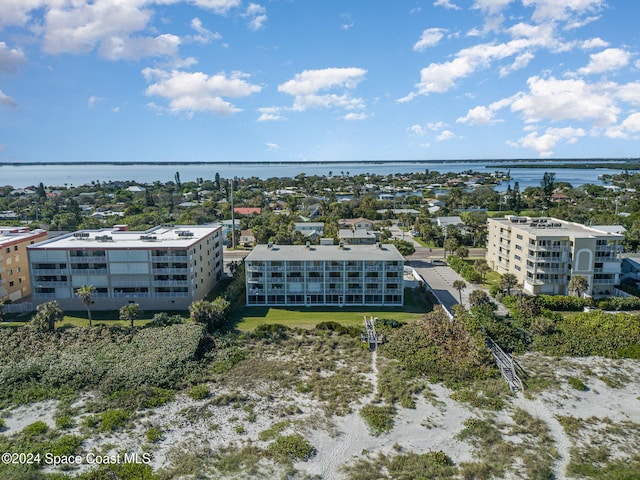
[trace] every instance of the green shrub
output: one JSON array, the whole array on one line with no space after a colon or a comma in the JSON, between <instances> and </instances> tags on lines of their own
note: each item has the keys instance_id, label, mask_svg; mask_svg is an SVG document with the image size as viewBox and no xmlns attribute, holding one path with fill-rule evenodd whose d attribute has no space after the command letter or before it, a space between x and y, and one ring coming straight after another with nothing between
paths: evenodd
<instances>
[{"instance_id":1,"label":"green shrub","mask_svg":"<svg viewBox=\"0 0 640 480\"><path fill-rule=\"evenodd\" d=\"M298 434L293 434L286 436L280 436L276 438L274 442L267 447L267 451L272 458L276 461L286 464L299 461L307 461L316 453L316 449L305 438Z\"/></svg>"},{"instance_id":2,"label":"green shrub","mask_svg":"<svg viewBox=\"0 0 640 480\"><path fill-rule=\"evenodd\" d=\"M72 416L68 413L65 412L60 414L55 415L55 420L56 428L63 430L69 429L75 426L75 422Z\"/></svg>"},{"instance_id":3,"label":"green shrub","mask_svg":"<svg viewBox=\"0 0 640 480\"><path fill-rule=\"evenodd\" d=\"M389 431L393 428L394 422L393 418L394 418L396 411L393 406L383 406L367 405L360 410L360 415L362 416L369 428L371 433L376 436L382 433Z\"/></svg>"},{"instance_id":4,"label":"green shrub","mask_svg":"<svg viewBox=\"0 0 640 480\"><path fill-rule=\"evenodd\" d=\"M162 430L158 427L150 427L145 433L146 438L149 443L155 443L161 440L163 435L163 434Z\"/></svg>"},{"instance_id":5,"label":"green shrub","mask_svg":"<svg viewBox=\"0 0 640 480\"><path fill-rule=\"evenodd\" d=\"M277 422L267 429L263 431L258 434L258 439L262 441L266 441L274 439L280 433L292 424L289 420L284 420L286 421Z\"/></svg>"},{"instance_id":6,"label":"green shrub","mask_svg":"<svg viewBox=\"0 0 640 480\"><path fill-rule=\"evenodd\" d=\"M42 435L48 431L49 429L48 425L43 421L37 421L28 425L23 429L21 433L25 438L34 437Z\"/></svg>"},{"instance_id":7,"label":"green shrub","mask_svg":"<svg viewBox=\"0 0 640 480\"><path fill-rule=\"evenodd\" d=\"M539 295L535 298L537 305L541 308L546 308L555 311L582 311L586 307L593 306L593 300L590 298L584 298L572 296L552 295Z\"/></svg>"},{"instance_id":8,"label":"green shrub","mask_svg":"<svg viewBox=\"0 0 640 480\"><path fill-rule=\"evenodd\" d=\"M195 400L202 400L208 398L210 394L209 386L205 384L201 384L190 388L187 392L187 395L191 398Z\"/></svg>"},{"instance_id":9,"label":"green shrub","mask_svg":"<svg viewBox=\"0 0 640 480\"><path fill-rule=\"evenodd\" d=\"M107 432L111 432L120 428L126 425L129 420L131 415L128 411L121 409L112 409L101 413L100 418L100 431Z\"/></svg>"},{"instance_id":10,"label":"green shrub","mask_svg":"<svg viewBox=\"0 0 640 480\"><path fill-rule=\"evenodd\" d=\"M598 302L598 306L600 309L607 310L621 311L628 310L640 310L640 298L636 297L610 297L612 298L603 299Z\"/></svg>"},{"instance_id":11,"label":"green shrub","mask_svg":"<svg viewBox=\"0 0 640 480\"><path fill-rule=\"evenodd\" d=\"M6 423L4 419L2 418L0 418L0 432L5 431L7 427L6 428Z\"/></svg>"},{"instance_id":12,"label":"green shrub","mask_svg":"<svg viewBox=\"0 0 640 480\"><path fill-rule=\"evenodd\" d=\"M569 385L575 389L580 391L584 391L588 390L588 387L580 379L573 377L569 377L568 380Z\"/></svg>"}]
</instances>

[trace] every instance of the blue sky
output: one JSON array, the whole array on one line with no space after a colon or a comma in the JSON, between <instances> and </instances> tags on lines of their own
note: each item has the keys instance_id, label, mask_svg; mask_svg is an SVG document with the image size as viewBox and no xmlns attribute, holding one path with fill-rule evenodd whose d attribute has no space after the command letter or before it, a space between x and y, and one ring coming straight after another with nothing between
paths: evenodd
<instances>
[{"instance_id":1,"label":"blue sky","mask_svg":"<svg viewBox=\"0 0 640 480\"><path fill-rule=\"evenodd\" d=\"M640 16L640 2L593 0L255 0L0 0L0 162L107 161L281 161L431 159L638 157L640 130L640 63L637 20Z\"/></svg>"}]
</instances>

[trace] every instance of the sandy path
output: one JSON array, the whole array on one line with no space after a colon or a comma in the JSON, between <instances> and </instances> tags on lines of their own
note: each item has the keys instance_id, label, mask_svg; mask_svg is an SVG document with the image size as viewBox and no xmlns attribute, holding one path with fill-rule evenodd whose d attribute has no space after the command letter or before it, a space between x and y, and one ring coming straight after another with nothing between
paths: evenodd
<instances>
[{"instance_id":1,"label":"sandy path","mask_svg":"<svg viewBox=\"0 0 640 480\"><path fill-rule=\"evenodd\" d=\"M566 479L566 469L570 461L570 449L572 445L570 440L563 428L553 414L541 400L532 400L526 399L520 392L517 397L512 401L512 405L526 411L531 415L540 419L548 425L550 435L554 440L559 457L552 468L556 479L561 480Z\"/></svg>"}]
</instances>

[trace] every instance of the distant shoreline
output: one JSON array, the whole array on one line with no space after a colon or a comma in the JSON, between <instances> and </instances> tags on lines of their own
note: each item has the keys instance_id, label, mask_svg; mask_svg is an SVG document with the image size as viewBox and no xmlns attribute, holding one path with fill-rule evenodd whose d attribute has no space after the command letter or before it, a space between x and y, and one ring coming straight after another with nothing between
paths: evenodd
<instances>
[{"instance_id":1,"label":"distant shoreline","mask_svg":"<svg viewBox=\"0 0 640 480\"><path fill-rule=\"evenodd\" d=\"M567 162L551 163L521 163L499 164L500 165L492 164L486 165L487 168L516 168L523 168L540 169L544 168L551 169L563 169L567 168L576 169L596 169L635 170L640 170L640 161L609 160L599 161L601 162L589 163L571 163ZM579 162L585 162L583 160Z\"/></svg>"},{"instance_id":2,"label":"distant shoreline","mask_svg":"<svg viewBox=\"0 0 640 480\"><path fill-rule=\"evenodd\" d=\"M478 164L485 164L487 168L610 168L614 163L617 169L622 165L629 169L640 169L640 159L632 158L581 158L561 159L550 161L532 159L473 159L439 160L352 160L336 161L332 160L322 161L116 161L94 162L85 161L75 162L70 161L38 162L0 162L0 167L5 166L19 167L24 166L64 166L69 165L88 166L116 165L120 166L133 165L221 165L323 165L410 164L459 164L463 163Z\"/></svg>"}]
</instances>

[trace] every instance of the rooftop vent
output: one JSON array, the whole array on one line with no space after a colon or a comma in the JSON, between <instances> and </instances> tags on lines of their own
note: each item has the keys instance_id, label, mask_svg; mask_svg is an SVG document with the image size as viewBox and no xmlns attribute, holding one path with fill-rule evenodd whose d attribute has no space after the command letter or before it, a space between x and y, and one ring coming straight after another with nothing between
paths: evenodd
<instances>
[{"instance_id":1,"label":"rooftop vent","mask_svg":"<svg viewBox=\"0 0 640 480\"><path fill-rule=\"evenodd\" d=\"M101 242L108 242L113 241L113 237L108 235L103 235L101 236L96 236L95 239L96 241Z\"/></svg>"},{"instance_id":2,"label":"rooftop vent","mask_svg":"<svg viewBox=\"0 0 640 480\"><path fill-rule=\"evenodd\" d=\"M142 235L138 238L142 241L157 241L157 236L153 235Z\"/></svg>"},{"instance_id":3,"label":"rooftop vent","mask_svg":"<svg viewBox=\"0 0 640 480\"><path fill-rule=\"evenodd\" d=\"M274 244L272 241L269 241L267 245L268 250L269 249L272 249Z\"/></svg>"},{"instance_id":4,"label":"rooftop vent","mask_svg":"<svg viewBox=\"0 0 640 480\"><path fill-rule=\"evenodd\" d=\"M309 241L307 241L305 245L306 250L307 249L310 249L311 247L311 245Z\"/></svg>"},{"instance_id":5,"label":"rooftop vent","mask_svg":"<svg viewBox=\"0 0 640 480\"><path fill-rule=\"evenodd\" d=\"M376 244L375 244L377 249L382 249L382 245L381 242L376 242Z\"/></svg>"},{"instance_id":6,"label":"rooftop vent","mask_svg":"<svg viewBox=\"0 0 640 480\"><path fill-rule=\"evenodd\" d=\"M176 232L178 236L179 237L184 238L189 237L193 237L194 235L194 233L190 231L178 231Z\"/></svg>"},{"instance_id":7,"label":"rooftop vent","mask_svg":"<svg viewBox=\"0 0 640 480\"><path fill-rule=\"evenodd\" d=\"M344 242L342 241L339 242L339 247L340 249L344 249Z\"/></svg>"}]
</instances>

